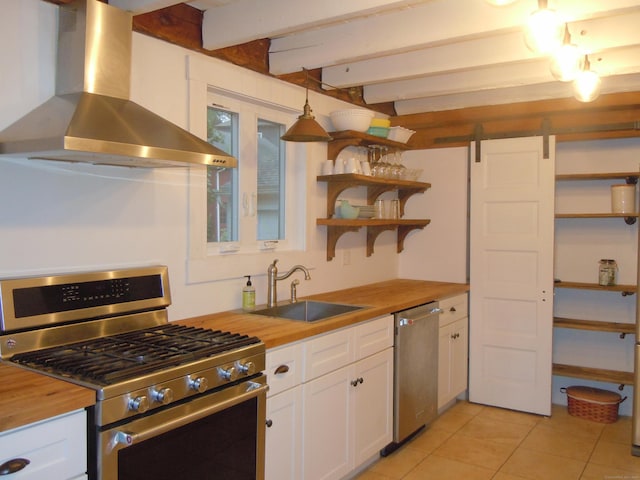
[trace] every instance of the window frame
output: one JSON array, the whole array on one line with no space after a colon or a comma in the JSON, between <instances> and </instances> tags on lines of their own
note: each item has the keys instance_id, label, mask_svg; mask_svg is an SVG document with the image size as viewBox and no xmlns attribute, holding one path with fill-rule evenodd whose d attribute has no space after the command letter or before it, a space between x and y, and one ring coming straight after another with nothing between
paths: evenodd
<instances>
[{"instance_id":1,"label":"window frame","mask_svg":"<svg viewBox=\"0 0 640 480\"><path fill-rule=\"evenodd\" d=\"M289 163L288 194L293 196L299 216L289 217L289 227L298 240L298 247L285 249L281 244L277 251L257 248L231 253L211 252L206 240L206 166L189 166L188 233L187 284L242 278L243 275L265 275L268 265L276 258L287 263L310 263L308 245L315 226L315 214L310 211L309 200L315 197L315 170L306 167L310 156L326 157L326 145L319 146L285 142ZM207 76L214 77L219 70L209 67L189 56L187 65L189 110L189 130L202 138L206 138L206 111L210 92L216 92L230 98L248 100L278 111L287 116L286 125L292 124L301 112L292 105L304 100L304 93L295 87L266 77L263 82L275 83L268 88L272 94L266 96L280 99L283 104L259 99L252 95L213 85ZM235 85L239 83L236 78L231 84Z\"/></svg>"}]
</instances>

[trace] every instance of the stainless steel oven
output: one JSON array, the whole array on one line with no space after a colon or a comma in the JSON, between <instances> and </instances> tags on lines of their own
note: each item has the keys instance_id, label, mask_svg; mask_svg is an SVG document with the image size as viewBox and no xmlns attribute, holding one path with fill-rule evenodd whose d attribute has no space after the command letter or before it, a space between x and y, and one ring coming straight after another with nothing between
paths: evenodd
<instances>
[{"instance_id":1,"label":"stainless steel oven","mask_svg":"<svg viewBox=\"0 0 640 480\"><path fill-rule=\"evenodd\" d=\"M146 268L0 280L0 351L3 360L96 390L96 404L88 410L88 477L93 480L235 479L244 480L263 479L266 399L265 348L259 338L222 331L190 327L168 322L166 308L170 303L167 267Z\"/></svg>"},{"instance_id":2,"label":"stainless steel oven","mask_svg":"<svg viewBox=\"0 0 640 480\"><path fill-rule=\"evenodd\" d=\"M132 420L123 425L110 426L97 432L101 478L124 480L226 479L249 480L263 479L266 387L264 378L260 377L148 416Z\"/></svg>"}]
</instances>

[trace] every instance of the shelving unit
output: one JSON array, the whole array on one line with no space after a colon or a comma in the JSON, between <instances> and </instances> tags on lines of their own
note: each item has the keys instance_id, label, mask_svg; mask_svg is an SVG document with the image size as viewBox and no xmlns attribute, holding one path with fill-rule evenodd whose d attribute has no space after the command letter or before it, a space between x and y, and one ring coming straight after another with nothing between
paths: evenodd
<instances>
[{"instance_id":1,"label":"shelving unit","mask_svg":"<svg viewBox=\"0 0 640 480\"><path fill-rule=\"evenodd\" d=\"M315 221L318 226L327 226L327 261L331 261L335 256L335 250L338 239L345 233L358 230L364 226L367 230L367 256L371 256L374 252L375 241L381 232L388 230L397 230L397 253L403 250L404 241L409 232L416 229L422 229L431 222L427 219L342 219L334 218L336 202L341 193L350 188L359 187L367 187L367 205L373 205L378 197L386 192L397 191L397 196L400 202L400 218L404 215L406 201L413 195L424 192L431 187L430 183L391 179L355 174L318 175L317 181L327 183L327 218L320 218ZM407 150L405 144L353 131L331 132L333 140L328 143L328 158L334 160L344 148L351 146L361 146L382 145L398 150Z\"/></svg>"},{"instance_id":2,"label":"shelving unit","mask_svg":"<svg viewBox=\"0 0 640 480\"><path fill-rule=\"evenodd\" d=\"M554 375L585 379L618 384L621 391L625 385L634 385L634 372L623 371L554 363L552 369ZM627 334L635 334L635 324L606 321L555 317L554 322L554 328L575 329L589 331L619 333L620 338L624 339ZM567 281L555 281L555 288L588 290L619 293L623 296L637 294L637 285L626 284L609 286L603 286L596 283L590 283ZM556 176L556 181L624 180L628 184L637 184L640 172L619 172L617 173L578 174L565 174ZM637 222L638 214L628 214L596 213L590 212L588 213L559 213L554 216L558 219L571 218L623 218L629 226Z\"/></svg>"}]
</instances>

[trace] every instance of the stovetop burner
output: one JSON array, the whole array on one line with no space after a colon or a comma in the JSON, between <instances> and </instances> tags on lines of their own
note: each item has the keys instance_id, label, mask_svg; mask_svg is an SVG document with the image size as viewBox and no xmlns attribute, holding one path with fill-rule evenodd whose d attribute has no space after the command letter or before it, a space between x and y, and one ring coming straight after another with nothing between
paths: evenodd
<instances>
[{"instance_id":1,"label":"stovetop burner","mask_svg":"<svg viewBox=\"0 0 640 480\"><path fill-rule=\"evenodd\" d=\"M101 386L106 386L165 368L213 356L217 354L260 342L259 338L215 330L211 330L179 325L166 324L155 327L54 347L14 355L10 360L24 366L61 376L85 381Z\"/></svg>"}]
</instances>

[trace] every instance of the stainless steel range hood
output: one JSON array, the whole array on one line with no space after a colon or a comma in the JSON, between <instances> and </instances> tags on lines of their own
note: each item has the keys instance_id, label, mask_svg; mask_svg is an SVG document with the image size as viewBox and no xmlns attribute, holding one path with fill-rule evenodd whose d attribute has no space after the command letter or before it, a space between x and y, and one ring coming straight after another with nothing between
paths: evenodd
<instances>
[{"instance_id":1,"label":"stainless steel range hood","mask_svg":"<svg viewBox=\"0 0 640 480\"><path fill-rule=\"evenodd\" d=\"M130 86L132 30L132 17L130 13L96 0L78 0L59 7L58 44L56 79L56 95L0 133L0 155L25 156L29 158L138 167L172 167L193 164L233 167L237 165L236 159L183 129L129 100Z\"/></svg>"}]
</instances>

